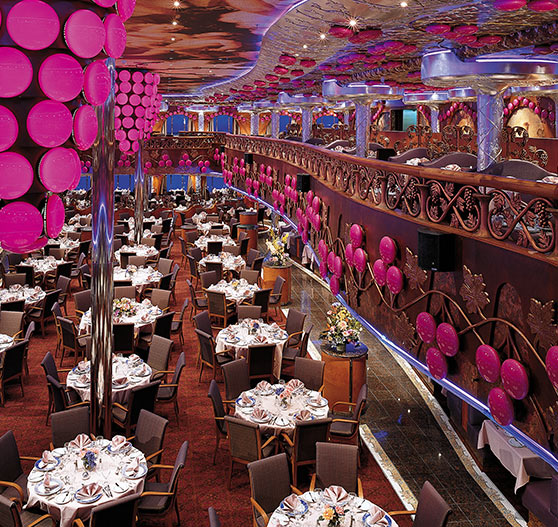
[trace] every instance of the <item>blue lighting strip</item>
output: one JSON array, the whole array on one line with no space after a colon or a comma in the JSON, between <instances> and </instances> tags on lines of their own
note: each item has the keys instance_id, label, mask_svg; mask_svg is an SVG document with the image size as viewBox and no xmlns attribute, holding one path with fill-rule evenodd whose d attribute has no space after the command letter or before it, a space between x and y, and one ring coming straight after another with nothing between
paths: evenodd
<instances>
[{"instance_id":1,"label":"blue lighting strip","mask_svg":"<svg viewBox=\"0 0 558 527\"><path fill-rule=\"evenodd\" d=\"M446 379L439 380L433 377L426 366L410 353L393 342L377 329L366 319L351 308L340 293L336 298L361 324L365 329L379 340L388 348L403 358L416 369L440 385L459 397L501 427L492 417L488 406L454 383ZM511 425L503 428L519 440L533 452L558 471L558 458L550 451L540 445L515 426ZM266 201L260 198L256 198L252 195L234 186L230 186L234 191L262 204L277 214L296 231L298 226L287 216L282 214ZM316 262L320 261L312 246L307 242L305 245L309 248ZM324 280L329 283L329 277Z\"/></svg>"}]
</instances>

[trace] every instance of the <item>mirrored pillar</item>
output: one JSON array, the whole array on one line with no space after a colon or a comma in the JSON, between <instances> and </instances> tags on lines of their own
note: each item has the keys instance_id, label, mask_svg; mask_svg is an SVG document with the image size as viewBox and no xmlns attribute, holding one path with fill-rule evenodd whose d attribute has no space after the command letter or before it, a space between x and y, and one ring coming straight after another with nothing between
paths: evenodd
<instances>
[{"instance_id":1,"label":"mirrored pillar","mask_svg":"<svg viewBox=\"0 0 558 527\"><path fill-rule=\"evenodd\" d=\"M368 101L355 101L355 113L356 141L356 155L360 157L367 158L370 136L371 113L370 102Z\"/></svg>"},{"instance_id":2,"label":"mirrored pillar","mask_svg":"<svg viewBox=\"0 0 558 527\"><path fill-rule=\"evenodd\" d=\"M434 105L430 105L432 106L429 106L430 110L430 125L432 133L436 133L440 132L439 109L439 107Z\"/></svg>"},{"instance_id":3,"label":"mirrored pillar","mask_svg":"<svg viewBox=\"0 0 558 527\"><path fill-rule=\"evenodd\" d=\"M140 141L140 147L136 155L136 164L134 180L135 209L134 214L135 227L134 228L134 240L136 244L140 244L143 236L143 225L146 195L145 189L146 191L145 176L143 166L142 157L143 141Z\"/></svg>"},{"instance_id":4,"label":"mirrored pillar","mask_svg":"<svg viewBox=\"0 0 558 527\"><path fill-rule=\"evenodd\" d=\"M252 112L250 115L250 134L251 136L255 136L259 135L259 114L256 112Z\"/></svg>"},{"instance_id":5,"label":"mirrored pillar","mask_svg":"<svg viewBox=\"0 0 558 527\"><path fill-rule=\"evenodd\" d=\"M313 109L312 107L303 107L302 110L301 120L302 120L301 126L302 130L302 142L306 142L311 136L312 131Z\"/></svg>"},{"instance_id":6,"label":"mirrored pillar","mask_svg":"<svg viewBox=\"0 0 558 527\"><path fill-rule=\"evenodd\" d=\"M277 111L272 111L271 114L271 137L276 139L277 137L278 139L280 124L280 115Z\"/></svg>"},{"instance_id":7,"label":"mirrored pillar","mask_svg":"<svg viewBox=\"0 0 558 527\"><path fill-rule=\"evenodd\" d=\"M503 118L504 100L502 91L492 91L485 89L479 89L477 96L477 144L478 148L477 161L477 171L481 171L498 161L501 153L501 134L503 127Z\"/></svg>"},{"instance_id":8,"label":"mirrored pillar","mask_svg":"<svg viewBox=\"0 0 558 527\"><path fill-rule=\"evenodd\" d=\"M198 114L198 131L203 133L204 129L205 122L204 117L204 112L202 111L201 110Z\"/></svg>"}]
</instances>

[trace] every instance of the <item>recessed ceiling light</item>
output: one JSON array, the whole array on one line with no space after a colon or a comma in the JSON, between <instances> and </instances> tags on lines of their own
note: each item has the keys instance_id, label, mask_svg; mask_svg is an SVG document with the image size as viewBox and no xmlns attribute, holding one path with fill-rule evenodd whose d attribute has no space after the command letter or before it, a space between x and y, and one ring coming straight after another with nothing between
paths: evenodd
<instances>
[{"instance_id":1,"label":"recessed ceiling light","mask_svg":"<svg viewBox=\"0 0 558 527\"><path fill-rule=\"evenodd\" d=\"M303 46L303 49L307 49L308 47L305 43Z\"/></svg>"},{"instance_id":2,"label":"recessed ceiling light","mask_svg":"<svg viewBox=\"0 0 558 527\"><path fill-rule=\"evenodd\" d=\"M175 41L177 39L175 37L171 37L171 41Z\"/></svg>"},{"instance_id":3,"label":"recessed ceiling light","mask_svg":"<svg viewBox=\"0 0 558 527\"><path fill-rule=\"evenodd\" d=\"M176 8L180 7L180 2L177 0L175 0L173 4Z\"/></svg>"},{"instance_id":4,"label":"recessed ceiling light","mask_svg":"<svg viewBox=\"0 0 558 527\"><path fill-rule=\"evenodd\" d=\"M349 26L351 27L355 27L357 24L357 20L353 18L349 20Z\"/></svg>"},{"instance_id":5,"label":"recessed ceiling light","mask_svg":"<svg viewBox=\"0 0 558 527\"><path fill-rule=\"evenodd\" d=\"M408 7L408 2L406 1L401 1L400 6L404 8L407 7Z\"/></svg>"},{"instance_id":6,"label":"recessed ceiling light","mask_svg":"<svg viewBox=\"0 0 558 527\"><path fill-rule=\"evenodd\" d=\"M326 38L326 34L325 33L321 33L320 35L320 39L323 40L327 39Z\"/></svg>"},{"instance_id":7,"label":"recessed ceiling light","mask_svg":"<svg viewBox=\"0 0 558 527\"><path fill-rule=\"evenodd\" d=\"M295 53L295 56L297 57L300 55L297 53Z\"/></svg>"},{"instance_id":8,"label":"recessed ceiling light","mask_svg":"<svg viewBox=\"0 0 558 527\"><path fill-rule=\"evenodd\" d=\"M173 20L172 25L176 26L178 23L176 20Z\"/></svg>"}]
</instances>

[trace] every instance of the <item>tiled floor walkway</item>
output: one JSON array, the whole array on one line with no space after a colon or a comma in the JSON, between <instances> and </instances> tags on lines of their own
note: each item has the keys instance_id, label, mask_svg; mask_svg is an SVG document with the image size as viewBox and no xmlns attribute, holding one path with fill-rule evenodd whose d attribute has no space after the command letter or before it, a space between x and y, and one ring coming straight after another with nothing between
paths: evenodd
<instances>
[{"instance_id":1,"label":"tiled floor walkway","mask_svg":"<svg viewBox=\"0 0 558 527\"><path fill-rule=\"evenodd\" d=\"M371 336L365 334L363 339L369 348L368 373L369 398L367 411L364 420L391 460L411 490L417 497L424 481L429 480L449 503L453 511L449 527L490 527L509 526L508 522L467 471L442 431L429 408L415 386L390 353ZM314 324L312 339L318 339L319 333L325 326L326 313L334 298L324 287L298 268L293 268L292 299L291 306L308 313L307 325Z\"/></svg>"}]
</instances>

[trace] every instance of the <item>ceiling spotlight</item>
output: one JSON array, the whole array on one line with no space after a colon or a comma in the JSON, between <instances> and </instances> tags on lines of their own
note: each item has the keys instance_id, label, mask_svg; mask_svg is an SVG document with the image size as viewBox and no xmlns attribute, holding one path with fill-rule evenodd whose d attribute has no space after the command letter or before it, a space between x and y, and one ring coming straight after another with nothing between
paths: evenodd
<instances>
[{"instance_id":1,"label":"ceiling spotlight","mask_svg":"<svg viewBox=\"0 0 558 527\"><path fill-rule=\"evenodd\" d=\"M181 7L180 6L180 2L177 0L175 0L173 4L175 8Z\"/></svg>"},{"instance_id":2,"label":"ceiling spotlight","mask_svg":"<svg viewBox=\"0 0 558 527\"><path fill-rule=\"evenodd\" d=\"M171 41L175 41L177 39L175 37L171 37Z\"/></svg>"},{"instance_id":3,"label":"ceiling spotlight","mask_svg":"<svg viewBox=\"0 0 558 527\"><path fill-rule=\"evenodd\" d=\"M173 19L172 24L174 26L178 25L178 23L175 19L174 21Z\"/></svg>"},{"instance_id":4,"label":"ceiling spotlight","mask_svg":"<svg viewBox=\"0 0 558 527\"><path fill-rule=\"evenodd\" d=\"M327 39L326 38L326 34L325 33L321 33L320 35L320 39L323 40Z\"/></svg>"},{"instance_id":5,"label":"ceiling spotlight","mask_svg":"<svg viewBox=\"0 0 558 527\"><path fill-rule=\"evenodd\" d=\"M354 28L357 24L357 20L353 18L349 20L349 26Z\"/></svg>"},{"instance_id":6,"label":"ceiling spotlight","mask_svg":"<svg viewBox=\"0 0 558 527\"><path fill-rule=\"evenodd\" d=\"M400 6L403 8L408 7L408 2L403 0L403 1L400 2Z\"/></svg>"},{"instance_id":7,"label":"ceiling spotlight","mask_svg":"<svg viewBox=\"0 0 558 527\"><path fill-rule=\"evenodd\" d=\"M303 46L303 49L308 49L308 47L305 43Z\"/></svg>"}]
</instances>

